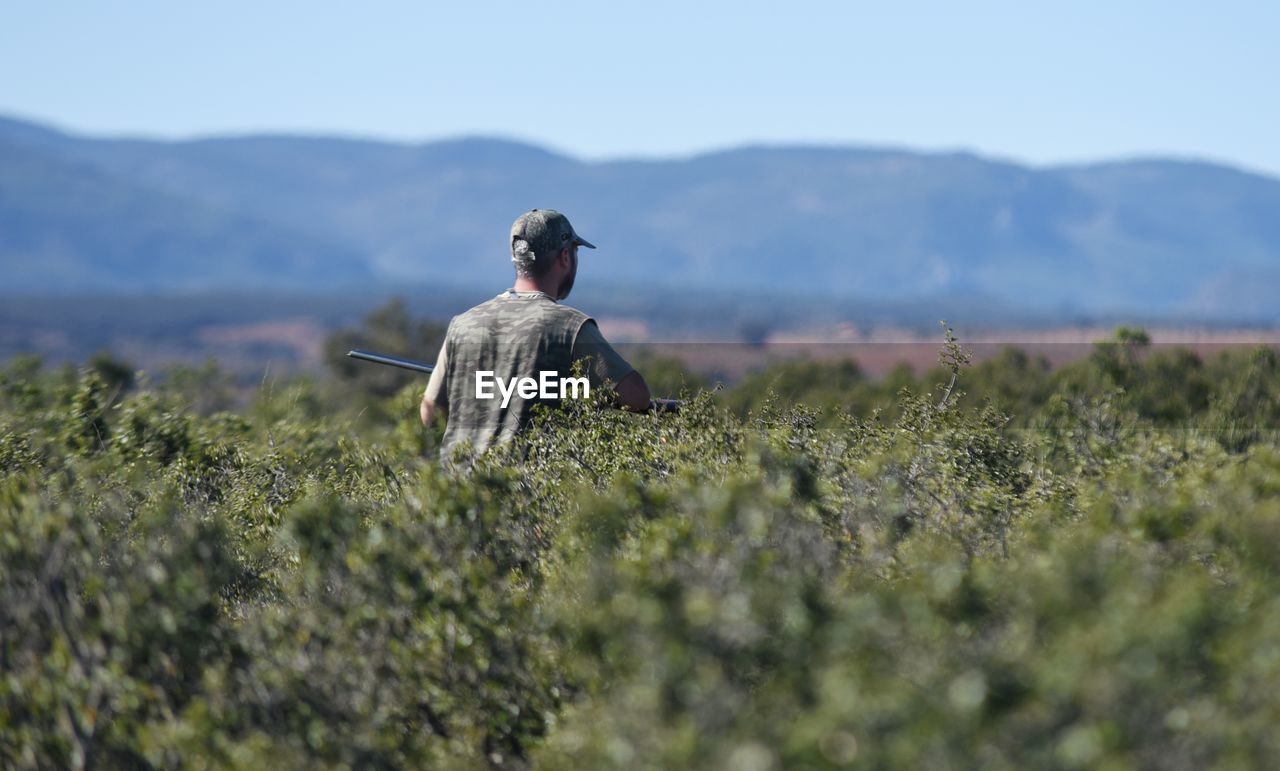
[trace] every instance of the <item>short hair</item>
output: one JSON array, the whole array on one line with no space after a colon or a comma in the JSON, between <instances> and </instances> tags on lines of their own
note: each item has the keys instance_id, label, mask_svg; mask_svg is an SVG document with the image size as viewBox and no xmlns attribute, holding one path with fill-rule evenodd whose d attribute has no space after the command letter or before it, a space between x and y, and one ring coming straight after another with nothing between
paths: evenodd
<instances>
[{"instance_id":1,"label":"short hair","mask_svg":"<svg viewBox=\"0 0 1280 771\"><path fill-rule=\"evenodd\" d=\"M559 253L547 255L534 253L531 249L528 241L514 236L512 242L512 261L518 276L526 278L539 278L547 274Z\"/></svg>"}]
</instances>

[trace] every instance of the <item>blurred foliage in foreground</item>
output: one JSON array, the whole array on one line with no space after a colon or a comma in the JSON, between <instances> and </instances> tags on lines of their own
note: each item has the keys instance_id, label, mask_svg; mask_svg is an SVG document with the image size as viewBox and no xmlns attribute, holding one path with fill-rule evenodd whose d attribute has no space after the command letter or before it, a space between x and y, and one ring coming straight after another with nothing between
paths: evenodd
<instances>
[{"instance_id":1,"label":"blurred foliage in foreground","mask_svg":"<svg viewBox=\"0 0 1280 771\"><path fill-rule=\"evenodd\" d=\"M51 372L24 358L0 370L0 767L7 768L1121 768L1269 768L1280 759L1280 448L1275 437L1280 391L1275 353L1259 349L1204 362L1185 352L1150 352L1140 334L1124 329L1086 361L1053 373L1015 351L972 368L948 345L940 372L870 384L846 365L808 365L772 372L823 410L769 396L761 379L721 394L700 393L679 416L630 415L579 404L554 413L521 441L450 473L433 462L438 435L416 424L421 381L376 400L342 381L269 383L238 410L215 370L181 371L154 383L106 359Z\"/></svg>"}]
</instances>

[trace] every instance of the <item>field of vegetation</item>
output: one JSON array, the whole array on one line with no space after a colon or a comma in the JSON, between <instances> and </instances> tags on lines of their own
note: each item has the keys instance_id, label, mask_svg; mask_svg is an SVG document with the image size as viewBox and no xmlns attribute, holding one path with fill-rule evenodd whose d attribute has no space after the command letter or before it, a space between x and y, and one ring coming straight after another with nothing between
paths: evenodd
<instances>
[{"instance_id":1,"label":"field of vegetation","mask_svg":"<svg viewBox=\"0 0 1280 771\"><path fill-rule=\"evenodd\" d=\"M176 369L150 378L107 356L62 369L17 357L0 369L0 768L540 768L767 769L1278 768L1280 753L1280 359L1267 347L1202 359L1185 350L1153 350L1141 330L1121 329L1087 358L1057 370L1015 350L973 366L954 342L941 339L938 369L868 380L853 363L786 363L716 391L660 358L642 361L656 391L689 390L681 415L633 415L581 403L551 412L519 442L450 469L434 461L440 432L421 429L416 408L423 383L389 370L338 366L325 378L268 379L246 400L216 368ZM386 318L330 342L420 350L439 329Z\"/></svg>"}]
</instances>

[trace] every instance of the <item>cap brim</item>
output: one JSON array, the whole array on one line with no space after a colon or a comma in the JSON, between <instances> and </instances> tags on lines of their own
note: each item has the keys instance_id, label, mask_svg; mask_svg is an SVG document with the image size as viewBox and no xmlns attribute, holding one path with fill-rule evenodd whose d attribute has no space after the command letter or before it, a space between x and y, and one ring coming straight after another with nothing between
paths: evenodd
<instances>
[{"instance_id":1,"label":"cap brim","mask_svg":"<svg viewBox=\"0 0 1280 771\"><path fill-rule=\"evenodd\" d=\"M596 249L595 245L592 244L576 234L574 236L574 240L577 245L584 246L592 249Z\"/></svg>"}]
</instances>

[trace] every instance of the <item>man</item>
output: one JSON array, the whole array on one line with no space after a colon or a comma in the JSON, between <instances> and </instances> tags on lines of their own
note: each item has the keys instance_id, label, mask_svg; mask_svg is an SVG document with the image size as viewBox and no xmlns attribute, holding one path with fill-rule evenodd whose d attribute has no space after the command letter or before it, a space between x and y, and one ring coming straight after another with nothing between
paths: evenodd
<instances>
[{"instance_id":1,"label":"man","mask_svg":"<svg viewBox=\"0 0 1280 771\"><path fill-rule=\"evenodd\" d=\"M651 408L651 394L644 380L604 339L595 321L582 312L558 303L570 294L577 272L579 247L596 248L578 235L562 213L535 209L517 218L511 228L509 244L516 274L514 287L452 319L419 409L424 426L448 414L441 456L448 457L454 449L468 442L477 453L496 443L508 440L528 424L534 404L550 400L515 389L512 384L527 378L539 379L543 373L553 373L550 379L571 377L574 363L586 359L586 374L592 391L611 382L615 404L624 409L641 412Z\"/></svg>"}]
</instances>

